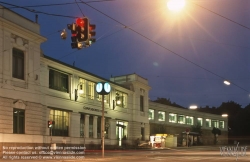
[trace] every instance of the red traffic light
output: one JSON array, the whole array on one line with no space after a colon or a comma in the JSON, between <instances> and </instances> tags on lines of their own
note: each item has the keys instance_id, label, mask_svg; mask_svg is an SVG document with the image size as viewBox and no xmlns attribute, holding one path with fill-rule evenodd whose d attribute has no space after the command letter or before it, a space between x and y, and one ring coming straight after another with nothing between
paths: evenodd
<instances>
[{"instance_id":1,"label":"red traffic light","mask_svg":"<svg viewBox=\"0 0 250 162\"><path fill-rule=\"evenodd\" d=\"M48 121L48 128L51 128L53 123L52 121Z\"/></svg>"},{"instance_id":2,"label":"red traffic light","mask_svg":"<svg viewBox=\"0 0 250 162\"><path fill-rule=\"evenodd\" d=\"M78 26L83 27L84 27L84 20L80 18L77 18L76 23Z\"/></svg>"}]
</instances>

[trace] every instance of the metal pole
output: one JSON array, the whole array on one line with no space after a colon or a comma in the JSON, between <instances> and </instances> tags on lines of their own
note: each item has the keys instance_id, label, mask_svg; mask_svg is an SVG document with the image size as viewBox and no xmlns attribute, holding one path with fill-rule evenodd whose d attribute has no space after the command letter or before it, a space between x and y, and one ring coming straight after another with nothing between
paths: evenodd
<instances>
[{"instance_id":1,"label":"metal pole","mask_svg":"<svg viewBox=\"0 0 250 162\"><path fill-rule=\"evenodd\" d=\"M52 145L52 127L50 127L50 131L51 143Z\"/></svg>"},{"instance_id":2,"label":"metal pole","mask_svg":"<svg viewBox=\"0 0 250 162\"><path fill-rule=\"evenodd\" d=\"M101 126L102 130L102 156L104 159L104 95L102 95L102 128Z\"/></svg>"}]
</instances>

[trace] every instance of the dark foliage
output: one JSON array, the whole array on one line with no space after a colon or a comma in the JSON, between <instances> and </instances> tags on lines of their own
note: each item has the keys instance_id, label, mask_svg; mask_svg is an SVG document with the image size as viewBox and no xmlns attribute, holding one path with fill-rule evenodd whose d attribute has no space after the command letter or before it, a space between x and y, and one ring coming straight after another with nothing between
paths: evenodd
<instances>
[{"instance_id":1,"label":"dark foliage","mask_svg":"<svg viewBox=\"0 0 250 162\"><path fill-rule=\"evenodd\" d=\"M162 104L176 107L183 108L185 107L179 105L174 102L171 102L170 99L162 98L158 98L152 102L156 102Z\"/></svg>"},{"instance_id":2,"label":"dark foliage","mask_svg":"<svg viewBox=\"0 0 250 162\"><path fill-rule=\"evenodd\" d=\"M198 124L197 125L191 126L191 132L196 132L200 134L198 135L202 135L202 129L201 128L203 127Z\"/></svg>"}]
</instances>

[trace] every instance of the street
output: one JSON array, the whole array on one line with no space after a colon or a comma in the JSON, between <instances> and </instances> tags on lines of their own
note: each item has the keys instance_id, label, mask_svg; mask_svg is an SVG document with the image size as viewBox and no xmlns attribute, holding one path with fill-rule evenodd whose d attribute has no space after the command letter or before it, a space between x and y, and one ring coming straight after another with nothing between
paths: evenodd
<instances>
[{"instance_id":1,"label":"street","mask_svg":"<svg viewBox=\"0 0 250 162\"><path fill-rule=\"evenodd\" d=\"M220 149L218 146L209 146L207 147L194 147L184 148L170 149L172 148L166 149L162 149L140 150L105 150L105 158L102 158L102 154L100 150L92 150L87 151L83 159L60 159L60 158L53 160L45 160L47 159L39 160L0 160L1 161L23 162L27 161L32 162L38 161L55 162L55 161L59 162L73 162L92 161L115 162L120 161L118 162L136 161L140 162L141 161L145 162L162 161L186 161L184 162L199 161L225 162L232 161L250 161L249 157L250 153L248 150L243 157L239 152L237 158L237 153L234 155L221 156Z\"/></svg>"}]
</instances>

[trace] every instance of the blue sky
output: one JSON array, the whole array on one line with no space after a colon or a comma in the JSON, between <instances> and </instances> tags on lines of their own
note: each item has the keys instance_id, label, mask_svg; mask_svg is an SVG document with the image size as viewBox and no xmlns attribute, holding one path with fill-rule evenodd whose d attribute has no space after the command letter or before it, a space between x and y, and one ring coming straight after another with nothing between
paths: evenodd
<instances>
[{"instance_id":1,"label":"blue sky","mask_svg":"<svg viewBox=\"0 0 250 162\"><path fill-rule=\"evenodd\" d=\"M80 0L45 0L41 1L27 0L23 1L11 0L1 0L1 4L8 8L34 21L36 13L28 11L22 8L10 8L14 6L3 4L2 2L13 4L19 6L27 6L53 4L63 4L61 5L55 5L35 7L25 7L46 13L64 15L74 17L82 17L83 15L90 19L91 24L96 24L96 36L97 42L90 47L79 50L71 49L70 31L67 28L67 24L75 23L75 18L69 18L38 13L41 35L49 39L40 46L44 53L49 56L72 65L75 61L75 66L82 69L108 79L111 75L115 76L136 73L141 76L148 79L149 83L152 88L150 92L150 99L154 100L158 97L168 98L172 101L186 107L195 104L199 106L218 106L223 102L234 101L240 104L244 107L250 103L250 68L249 64L250 42L250 0L188 0L183 11L177 14L169 11L166 6L167 0L135 0L87 1L89 6L82 4ZM66 29L68 33L68 37L65 41L60 38L60 30ZM228 86L222 83L225 78L234 84ZM66 3L71 3L73 4L62 5ZM78 5L73 2L79 2ZM123 25L128 26L125 29Z\"/></svg>"}]
</instances>

